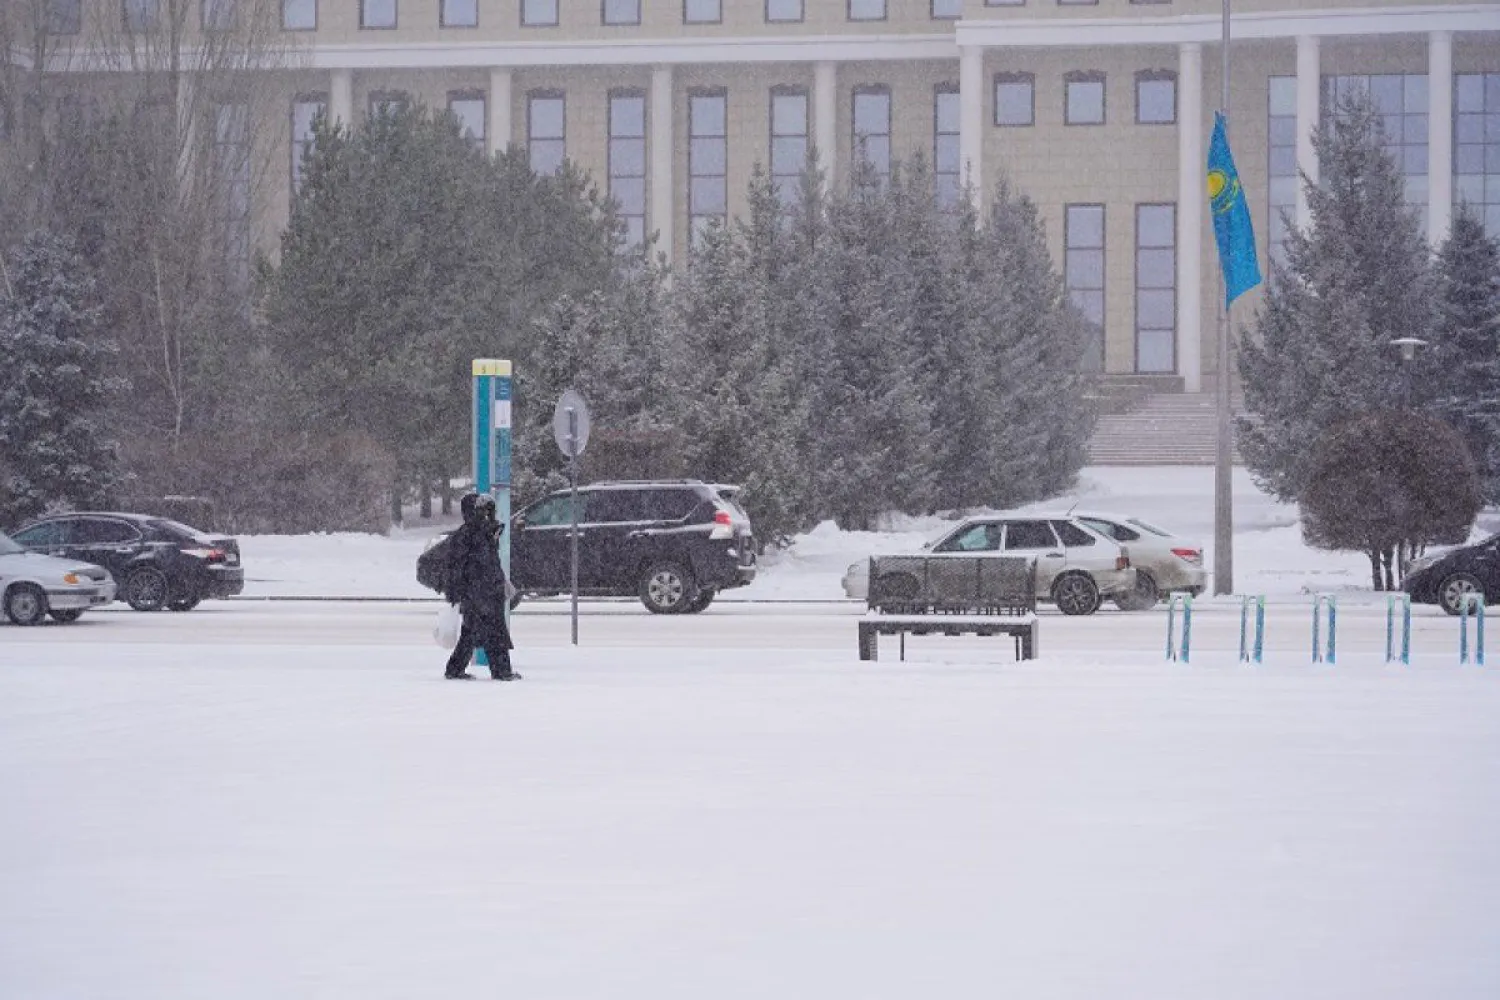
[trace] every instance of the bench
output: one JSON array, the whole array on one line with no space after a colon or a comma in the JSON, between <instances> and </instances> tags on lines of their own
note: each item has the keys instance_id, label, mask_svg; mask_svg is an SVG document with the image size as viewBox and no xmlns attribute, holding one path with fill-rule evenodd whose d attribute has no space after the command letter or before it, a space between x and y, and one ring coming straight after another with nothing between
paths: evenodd
<instances>
[{"instance_id":1,"label":"bench","mask_svg":"<svg viewBox=\"0 0 1500 1000\"><path fill-rule=\"evenodd\" d=\"M860 660L878 660L878 636L899 635L901 658L905 658L905 634L984 635L1009 635L1014 639L1017 660L1035 659L1039 650L1039 624L1036 612L1035 559L1028 557L957 553L941 555L871 557L869 568L866 615L858 623L858 645Z\"/></svg>"}]
</instances>

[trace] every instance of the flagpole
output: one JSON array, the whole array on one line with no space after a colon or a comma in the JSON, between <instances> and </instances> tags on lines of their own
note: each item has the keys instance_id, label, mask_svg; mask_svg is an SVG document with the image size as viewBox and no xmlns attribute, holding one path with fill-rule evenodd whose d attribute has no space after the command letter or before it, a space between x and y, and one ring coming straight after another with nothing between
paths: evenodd
<instances>
[{"instance_id":1,"label":"flagpole","mask_svg":"<svg viewBox=\"0 0 1500 1000\"><path fill-rule=\"evenodd\" d=\"M1213 591L1215 595L1233 594L1232 507L1232 425L1230 409L1230 310L1226 301L1225 276L1221 267L1219 280L1217 344L1217 433L1215 467L1215 491ZM1230 83L1231 0L1222 0L1221 85L1221 110L1228 130Z\"/></svg>"}]
</instances>

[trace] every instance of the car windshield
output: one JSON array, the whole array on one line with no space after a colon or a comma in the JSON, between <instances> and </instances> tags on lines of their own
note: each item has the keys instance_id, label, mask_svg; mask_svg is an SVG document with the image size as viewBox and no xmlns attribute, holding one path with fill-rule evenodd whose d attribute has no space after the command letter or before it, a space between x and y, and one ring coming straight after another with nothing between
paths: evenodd
<instances>
[{"instance_id":1,"label":"car windshield","mask_svg":"<svg viewBox=\"0 0 1500 1000\"><path fill-rule=\"evenodd\" d=\"M0 532L0 555L5 555L20 554L26 551L24 548L4 534Z\"/></svg>"},{"instance_id":2,"label":"car windshield","mask_svg":"<svg viewBox=\"0 0 1500 1000\"><path fill-rule=\"evenodd\" d=\"M1138 518L1133 517L1128 519L1129 523L1150 533L1166 538L1174 537L1172 533L1164 529L1157 527Z\"/></svg>"}]
</instances>

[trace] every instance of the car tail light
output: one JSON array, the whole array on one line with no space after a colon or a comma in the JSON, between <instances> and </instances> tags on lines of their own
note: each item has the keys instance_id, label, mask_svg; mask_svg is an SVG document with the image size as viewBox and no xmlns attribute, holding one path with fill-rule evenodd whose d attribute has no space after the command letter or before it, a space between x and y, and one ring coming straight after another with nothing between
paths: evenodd
<instances>
[{"instance_id":1,"label":"car tail light","mask_svg":"<svg viewBox=\"0 0 1500 1000\"><path fill-rule=\"evenodd\" d=\"M713 539L729 539L733 537L733 520L731 515L728 511L720 509L715 512L713 519L713 525L709 537Z\"/></svg>"},{"instance_id":2,"label":"car tail light","mask_svg":"<svg viewBox=\"0 0 1500 1000\"><path fill-rule=\"evenodd\" d=\"M1123 551L1117 556L1116 563L1116 570L1126 570L1130 568L1131 564L1128 553Z\"/></svg>"},{"instance_id":3,"label":"car tail light","mask_svg":"<svg viewBox=\"0 0 1500 1000\"><path fill-rule=\"evenodd\" d=\"M1173 554L1184 561L1193 565L1201 565L1202 561L1202 553L1200 549L1180 547L1175 547L1171 549Z\"/></svg>"},{"instance_id":4,"label":"car tail light","mask_svg":"<svg viewBox=\"0 0 1500 1000\"><path fill-rule=\"evenodd\" d=\"M193 549L182 549L183 554L202 559L209 563L215 563L224 562L226 558L225 554L222 550L215 548L191 548Z\"/></svg>"}]
</instances>

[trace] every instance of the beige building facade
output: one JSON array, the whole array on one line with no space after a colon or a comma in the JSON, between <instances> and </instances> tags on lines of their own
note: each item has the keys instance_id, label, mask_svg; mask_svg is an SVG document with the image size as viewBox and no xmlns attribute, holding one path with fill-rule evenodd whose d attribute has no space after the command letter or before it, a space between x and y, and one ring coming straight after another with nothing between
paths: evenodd
<instances>
[{"instance_id":1,"label":"beige building facade","mask_svg":"<svg viewBox=\"0 0 1500 1000\"><path fill-rule=\"evenodd\" d=\"M809 147L836 181L859 155L881 168L919 152L933 164L941 196L984 198L1002 176L1037 203L1070 294L1096 326L1087 368L1109 375L1160 377L1163 386L1198 391L1213 386L1218 271L1203 179L1207 144L1222 90L1222 2L1211 0L281 0L281 30L292 48L291 67L276 71L271 104L285 109L277 139L284 178L256 214L258 240L269 244L287 218L300 153L316 113L354 123L380 101L413 99L455 111L476 142L491 150L519 143L542 171L569 157L618 200L634 240L652 231L672 259L682 260L696 226L741 209L757 163L788 187ZM1228 117L1231 142L1255 220L1262 259L1277 252L1286 217L1307 220L1296 172L1318 176L1311 138L1334 94L1359 86L1374 95L1431 242L1443 239L1458 201L1470 202L1500 236L1500 4L1492 0L1233 0ZM232 0L201 0L206 15ZM160 0L123 0L127 9Z\"/></svg>"}]
</instances>

